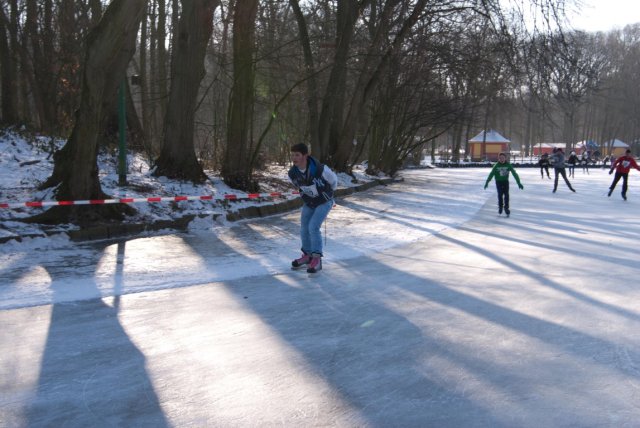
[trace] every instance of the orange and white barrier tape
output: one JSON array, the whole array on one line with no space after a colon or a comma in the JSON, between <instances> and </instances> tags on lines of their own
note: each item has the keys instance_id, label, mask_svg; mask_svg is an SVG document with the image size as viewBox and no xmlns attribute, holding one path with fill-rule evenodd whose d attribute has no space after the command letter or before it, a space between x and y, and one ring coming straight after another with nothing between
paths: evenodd
<instances>
[{"instance_id":1,"label":"orange and white barrier tape","mask_svg":"<svg viewBox=\"0 0 640 428\"><path fill-rule=\"evenodd\" d=\"M92 205L115 204L124 203L128 204L133 203L153 203L168 202L191 201L198 201L243 200L248 200L266 198L285 197L291 195L299 195L298 191L292 192L249 193L229 194L225 194L218 196L209 195L201 196L185 196L163 197L133 198L120 198L106 199L84 200L58 201L36 201L13 203L0 203L0 208L6 208L11 209L27 207L71 206L74 205Z\"/></svg>"}]
</instances>

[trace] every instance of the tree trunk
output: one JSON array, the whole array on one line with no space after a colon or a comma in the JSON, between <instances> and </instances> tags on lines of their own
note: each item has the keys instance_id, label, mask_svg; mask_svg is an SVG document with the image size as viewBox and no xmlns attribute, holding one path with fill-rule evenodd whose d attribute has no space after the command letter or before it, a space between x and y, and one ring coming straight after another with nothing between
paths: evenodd
<instances>
[{"instance_id":1,"label":"tree trunk","mask_svg":"<svg viewBox=\"0 0 640 428\"><path fill-rule=\"evenodd\" d=\"M73 0L59 0L56 13L56 19L53 25L57 30L55 36L58 46L58 52L52 52L56 57L59 64L56 68L58 73L53 77L47 98L54 106L49 113L55 120L54 132L65 133L72 128L74 111L78 104L79 98L78 89L80 85L82 53L82 40L78 40L78 29L81 25L87 28L91 28L89 21L82 22L78 16ZM53 61L53 57L48 60Z\"/></svg>"},{"instance_id":2,"label":"tree trunk","mask_svg":"<svg viewBox=\"0 0 640 428\"><path fill-rule=\"evenodd\" d=\"M100 0L89 0L89 4L91 13L91 26L92 28L96 26L99 22L102 16L102 5Z\"/></svg>"},{"instance_id":3,"label":"tree trunk","mask_svg":"<svg viewBox=\"0 0 640 428\"><path fill-rule=\"evenodd\" d=\"M125 101L126 125L128 148L137 151L142 151L148 148L145 134L136 109L131 92L130 84L127 80L125 83ZM118 144L119 130L119 117L118 104L119 90L110 95L109 103L103 103L103 109L105 116L103 131L98 141L98 147L115 146Z\"/></svg>"},{"instance_id":4,"label":"tree trunk","mask_svg":"<svg viewBox=\"0 0 640 428\"><path fill-rule=\"evenodd\" d=\"M152 146L153 136L150 113L151 109L149 95L148 51L149 35L149 18L148 20L149 9L148 4L145 8L145 14L142 21L140 34L139 57L140 64L139 79L140 101L140 107L142 122L142 128L145 136L146 142Z\"/></svg>"},{"instance_id":5,"label":"tree trunk","mask_svg":"<svg viewBox=\"0 0 640 428\"><path fill-rule=\"evenodd\" d=\"M17 98L17 90L15 70L15 59L14 52L15 46L11 46L10 42L15 40L10 30L11 25L4 12L4 8L0 6L0 56L1 74L2 80L0 85L1 89L1 97L2 101L0 119L7 124L18 124Z\"/></svg>"},{"instance_id":6,"label":"tree trunk","mask_svg":"<svg viewBox=\"0 0 640 428\"><path fill-rule=\"evenodd\" d=\"M344 108L346 96L347 80L347 62L354 31L354 27L361 10L368 2L357 2L350 0L338 0L336 44L333 66L331 70L324 97L319 120L319 140L320 152L314 154L324 162L334 165L333 156L336 150L340 136L340 131L343 125Z\"/></svg>"},{"instance_id":7,"label":"tree trunk","mask_svg":"<svg viewBox=\"0 0 640 428\"><path fill-rule=\"evenodd\" d=\"M25 38L24 50L28 53L24 57L31 60L31 66L28 75L30 82L33 100L38 119L38 125L41 129L47 127L43 125L45 115L44 110L44 104L42 92L39 83L37 72L38 68L42 65L42 54L40 46L40 39L38 33L38 5L36 0L27 0L26 5Z\"/></svg>"},{"instance_id":8,"label":"tree trunk","mask_svg":"<svg viewBox=\"0 0 640 428\"><path fill-rule=\"evenodd\" d=\"M239 0L235 3L233 30L233 72L234 80L231 94L226 151L221 173L225 183L233 188L249 191L257 191L257 183L253 182L251 176L249 131L252 124L254 92L254 71L253 54L255 50L255 20L257 12L258 0Z\"/></svg>"},{"instance_id":9,"label":"tree trunk","mask_svg":"<svg viewBox=\"0 0 640 428\"><path fill-rule=\"evenodd\" d=\"M35 108L33 105L33 92L31 89L34 85L34 80L33 76L32 63L29 58L30 56L27 48L28 42L28 38L27 31L23 31L20 35L20 48L19 53L20 73L18 73L19 83L18 81L20 95L19 100L21 101L20 108L20 115L26 124L33 126L36 119L38 114L34 113Z\"/></svg>"},{"instance_id":10,"label":"tree trunk","mask_svg":"<svg viewBox=\"0 0 640 428\"><path fill-rule=\"evenodd\" d=\"M165 118L168 98L167 90L168 86L168 75L167 71L168 63L167 59L168 55L166 47L167 37L166 25L167 21L166 0L157 0L158 6L158 15L157 30L156 34L157 38L157 78L156 82L157 86L157 98L159 101L159 108L158 115L160 122Z\"/></svg>"},{"instance_id":11,"label":"tree trunk","mask_svg":"<svg viewBox=\"0 0 640 428\"><path fill-rule=\"evenodd\" d=\"M42 185L40 189L57 186L56 195L57 200L74 200L101 199L107 196L102 191L98 175L97 161L98 145L98 136L102 130L108 110L105 106L116 91L125 76L127 66L134 53L138 29L145 5L145 0L113 0L107 8L99 25L92 30L88 36L82 83L80 106L76 112L76 120L72 133L64 147L54 155L54 170L50 178ZM33 217L31 221L52 223L71 221L81 224L92 219L97 215L109 218L120 217L122 210L114 206L104 206L100 209L91 206L79 207L63 207L57 206L39 216Z\"/></svg>"},{"instance_id":12,"label":"tree trunk","mask_svg":"<svg viewBox=\"0 0 640 428\"><path fill-rule=\"evenodd\" d=\"M53 0L44 0L42 7L34 0L27 0L26 32L28 37L30 58L33 64L34 79L32 87L34 101L39 121L40 128L45 132L53 132L58 131L56 112L57 102L57 90L56 79L58 72L57 52L55 48L55 37L53 29Z\"/></svg>"},{"instance_id":13,"label":"tree trunk","mask_svg":"<svg viewBox=\"0 0 640 428\"><path fill-rule=\"evenodd\" d=\"M159 101L156 87L157 75L157 20L157 1L151 0L148 7L148 34L149 32L148 52L147 89L148 89L147 98L149 108L147 112L150 119L150 126L146 128L147 134L154 147L159 147L158 143L160 134L160 120L158 110Z\"/></svg>"},{"instance_id":14,"label":"tree trunk","mask_svg":"<svg viewBox=\"0 0 640 428\"><path fill-rule=\"evenodd\" d=\"M307 90L309 114L309 127L312 152L320 154L322 150L320 145L319 132L318 86L315 74L316 73L311 46L311 42L305 19L300 8L298 0L290 0L289 3L292 8L297 21L301 45L302 45L305 66L307 74Z\"/></svg>"},{"instance_id":15,"label":"tree trunk","mask_svg":"<svg viewBox=\"0 0 640 428\"><path fill-rule=\"evenodd\" d=\"M125 110L126 114L126 123L128 131L128 141L130 142L129 147L134 150L141 151L147 150L150 148L148 142L146 134L136 108L131 89L131 85L128 80L125 85L126 89L126 106Z\"/></svg>"},{"instance_id":16,"label":"tree trunk","mask_svg":"<svg viewBox=\"0 0 640 428\"><path fill-rule=\"evenodd\" d=\"M9 43L9 47L12 57L10 73L14 80L11 82L14 94L13 104L16 111L15 116L17 121L24 122L25 118L22 114L22 110L21 106L25 103L21 96L20 86L20 82L25 80L20 76L18 64L20 63L20 56L24 51L24 46L20 43L19 30L19 17L20 13L18 8L18 4L17 0L10 0L10 10L9 35L10 39Z\"/></svg>"},{"instance_id":17,"label":"tree trunk","mask_svg":"<svg viewBox=\"0 0 640 428\"><path fill-rule=\"evenodd\" d=\"M400 50L413 25L417 22L427 4L427 0L419 0L415 4L411 13L402 25L392 42L390 47L379 57L376 53L380 48L387 35L392 18L392 13L396 5L394 1L390 1L386 4L381 14L381 23L372 43L369 54L357 83L352 97L347 115L341 123L341 127L334 142L332 165L339 171L348 171L350 156L354 147L352 143L356 135L358 120L363 110L371 99L379 85L382 78L389 68L394 54Z\"/></svg>"},{"instance_id":18,"label":"tree trunk","mask_svg":"<svg viewBox=\"0 0 640 428\"><path fill-rule=\"evenodd\" d=\"M181 17L174 38L174 46L171 69L172 77L168 107L165 119L164 140L160 156L157 160L154 175L188 180L194 182L204 182L206 176L195 154L194 139L194 124L197 96L201 81L205 74L204 60L207 46L213 30L213 16L215 9L219 4L219 0L183 0Z\"/></svg>"}]
</instances>

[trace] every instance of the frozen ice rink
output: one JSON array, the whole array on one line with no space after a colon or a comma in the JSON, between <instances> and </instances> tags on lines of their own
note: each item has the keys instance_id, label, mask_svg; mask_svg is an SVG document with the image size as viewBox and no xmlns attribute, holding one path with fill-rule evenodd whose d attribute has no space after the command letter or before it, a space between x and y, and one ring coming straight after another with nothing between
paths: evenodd
<instances>
[{"instance_id":1,"label":"frozen ice rink","mask_svg":"<svg viewBox=\"0 0 640 428\"><path fill-rule=\"evenodd\" d=\"M494 184L482 191L488 169L419 170L402 173L406 183L378 188L340 200L328 220L325 270L316 279L288 269L289 260L298 256L297 212L226 226L194 228L190 233L86 244L41 240L0 246L0 426L10 427L85 427L89 426L172 427L328 426L358 427L640 427L640 174L632 170L628 202L621 199L618 188L609 199L606 193L611 177L598 168L585 175L578 169L573 180L575 195L562 184L554 195L551 180L541 179L538 170L521 168L522 192L511 179L511 218L498 217Z\"/></svg>"}]
</instances>

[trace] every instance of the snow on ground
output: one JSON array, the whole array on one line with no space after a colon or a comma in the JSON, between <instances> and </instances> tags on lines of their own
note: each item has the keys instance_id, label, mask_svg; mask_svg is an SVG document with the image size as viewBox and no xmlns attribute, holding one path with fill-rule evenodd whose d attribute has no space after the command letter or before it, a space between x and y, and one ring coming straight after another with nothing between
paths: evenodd
<instances>
[{"instance_id":1,"label":"snow on ground","mask_svg":"<svg viewBox=\"0 0 640 428\"><path fill-rule=\"evenodd\" d=\"M53 151L65 145L63 140L0 129L0 203L18 203L54 200L53 189L37 190L38 186L50 176L53 169ZM209 177L207 182L200 185L151 175L149 160L142 153L128 154L127 187L118 187L117 154L104 151L98 157L99 176L103 192L115 198L134 198L212 195L218 197L227 194L242 194L228 186L212 171L206 171ZM273 204L279 199L262 199L264 200L239 201L225 204L207 201L184 201L169 203L139 203L131 204L138 212L124 221L132 223L149 223L159 220L167 220L192 214L207 217L211 220L219 215L251 205ZM42 212L42 208L0 209L0 236L21 236L43 234L38 227L15 221ZM289 184L286 173L289 166L271 165L261 173L260 192L290 192L294 190ZM354 173L357 183L347 174L339 173L339 187L352 187L375 178L364 173L362 168L355 168ZM64 230L76 229L74 225L63 225L57 229ZM205 227L201 219L194 227ZM287 199L295 198L295 195L286 195Z\"/></svg>"},{"instance_id":2,"label":"snow on ground","mask_svg":"<svg viewBox=\"0 0 640 428\"><path fill-rule=\"evenodd\" d=\"M298 242L298 213L294 212L268 220L234 223L213 220L212 216L197 218L189 225L190 233L183 235L165 231L164 236L155 235L118 241L77 244L69 241L66 235L31 238L0 244L0 297L0 309L115 295L281 272L297 254ZM434 171L423 179L372 190L362 197L354 196L338 201L325 226L327 248L325 262L352 258L423 238L433 233L463 222L475 213L485 201L487 194L477 192L477 176L462 176L453 183L448 183L449 172ZM36 187L49 177L53 167L51 151L64 145L63 141L35 136L29 139L10 131L4 131L0 138L0 202L20 202L53 199L52 190L38 191ZM129 156L128 186L123 190L118 187L114 154L102 153L99 159L100 180L104 191L111 196L141 198L155 196L198 195L237 193L215 177L202 186L151 176L146 160L141 155ZM237 209L248 205L274 203L267 200L239 202L228 208L217 203L194 201L175 204L133 204L139 214L127 221L140 222L177 217L187 214L224 214L225 209ZM15 220L40 212L40 208L0 209L0 236L39 233L38 225L27 225ZM273 166L265 174L266 178L261 191L287 191L293 189L273 183L286 183L286 167ZM356 186L347 174L339 174L339 187ZM355 173L359 183L374 179L357 169ZM83 286L87 280L95 281L96 287Z\"/></svg>"},{"instance_id":3,"label":"snow on ground","mask_svg":"<svg viewBox=\"0 0 640 428\"><path fill-rule=\"evenodd\" d=\"M62 237L26 239L22 242L12 241L0 246L0 276L5 284L0 290L0 309L115 295L281 272L288 270L290 260L298 256L299 212L295 212L232 224L213 224L207 221L196 222L188 233L92 243L73 243ZM418 179L379 188L338 200L323 230L326 237L325 264L356 257L422 239L434 233L463 222L477 212L488 197L487 193L477 191L481 177L486 171L462 175L452 183L448 171L407 171L408 178L417 175ZM85 287L87 281L95 283L95 287Z\"/></svg>"}]
</instances>

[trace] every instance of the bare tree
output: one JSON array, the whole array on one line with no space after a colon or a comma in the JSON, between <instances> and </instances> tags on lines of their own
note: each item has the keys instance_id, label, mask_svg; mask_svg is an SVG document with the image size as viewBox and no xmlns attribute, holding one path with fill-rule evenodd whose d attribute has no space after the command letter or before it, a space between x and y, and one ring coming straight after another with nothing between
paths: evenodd
<instances>
[{"instance_id":1,"label":"bare tree","mask_svg":"<svg viewBox=\"0 0 640 428\"><path fill-rule=\"evenodd\" d=\"M204 61L207 45L213 29L213 13L219 4L219 0L183 0L182 13L176 32L171 69L172 79L168 106L165 120L164 141L160 155L156 162L155 175L189 180L195 182L203 182L206 176L196 156L194 146L194 122L197 96L201 81L205 75Z\"/></svg>"},{"instance_id":2,"label":"bare tree","mask_svg":"<svg viewBox=\"0 0 640 428\"><path fill-rule=\"evenodd\" d=\"M101 199L105 197L100 184L97 165L98 137L104 126L106 117L110 109L108 103L124 79L127 66L135 51L136 39L146 0L112 0L97 27L92 30L88 37L82 82L81 102L76 114L76 121L72 132L65 146L54 154L54 170L51 176L41 187L42 189L57 186L56 194L57 200L76 200ZM80 207L63 207L57 206L42 214L31 218L35 222L62 222L69 221L82 222L93 217L97 214L107 217L120 217L121 209L104 207L94 209L90 206Z\"/></svg>"},{"instance_id":3,"label":"bare tree","mask_svg":"<svg viewBox=\"0 0 640 428\"><path fill-rule=\"evenodd\" d=\"M310 37L306 22L298 0L288 0L291 6L295 16L299 33L300 43L302 48L307 82L307 101L309 120L309 132L312 151L320 155L322 152L322 147L320 144L319 129L319 102L318 83L316 75L316 71Z\"/></svg>"},{"instance_id":4,"label":"bare tree","mask_svg":"<svg viewBox=\"0 0 640 428\"><path fill-rule=\"evenodd\" d=\"M602 71L606 64L606 59L600 55L596 55L593 49L592 38L580 31L563 36L558 36L551 39L552 47L549 51L556 54L548 58L548 68L549 72L548 89L553 96L562 115L562 138L566 145L567 150L572 148L577 141L578 117L579 108L585 103L589 92L595 91Z\"/></svg>"},{"instance_id":5,"label":"bare tree","mask_svg":"<svg viewBox=\"0 0 640 428\"><path fill-rule=\"evenodd\" d=\"M139 50L138 48L139 58L138 83L140 94L140 113L142 124L142 129L146 139L149 141L153 141L153 136L151 124L152 123L151 104L149 93L149 67L148 63L149 43L149 19L150 7L148 3L141 23Z\"/></svg>"},{"instance_id":6,"label":"bare tree","mask_svg":"<svg viewBox=\"0 0 640 428\"><path fill-rule=\"evenodd\" d=\"M322 160L329 163L340 171L345 170L345 165L339 165L333 158L343 139L340 133L344 124L344 110L347 103L346 99L347 95L348 64L354 35L356 22L364 10L371 2L370 0L351 1L347 0L337 0L337 22L335 40L335 51L331 70L324 94L318 126L319 142L320 150L317 154Z\"/></svg>"},{"instance_id":7,"label":"bare tree","mask_svg":"<svg viewBox=\"0 0 640 428\"><path fill-rule=\"evenodd\" d=\"M253 115L254 86L255 70L254 62L255 42L255 22L259 0L236 0L233 18L233 85L231 92L227 133L227 144L221 174L226 184L234 188L250 191L257 191L257 183L253 182L250 162L251 154L250 140Z\"/></svg>"},{"instance_id":8,"label":"bare tree","mask_svg":"<svg viewBox=\"0 0 640 428\"><path fill-rule=\"evenodd\" d=\"M157 24L155 33L156 57L156 63L154 64L156 91L156 96L159 101L158 119L161 121L165 118L168 99L168 74L167 69L169 65L168 61L167 42L167 13L166 0L155 0L157 3ZM162 124L158 129L163 129Z\"/></svg>"},{"instance_id":9,"label":"bare tree","mask_svg":"<svg viewBox=\"0 0 640 428\"><path fill-rule=\"evenodd\" d=\"M19 119L17 105L18 95L17 76L16 57L15 53L17 50L17 32L16 25L8 17L3 4L0 7L0 69L1 81L0 86L2 103L1 108L1 117L3 122L9 124L17 123ZM10 8L13 12L17 7L16 0L12 0Z\"/></svg>"}]
</instances>

